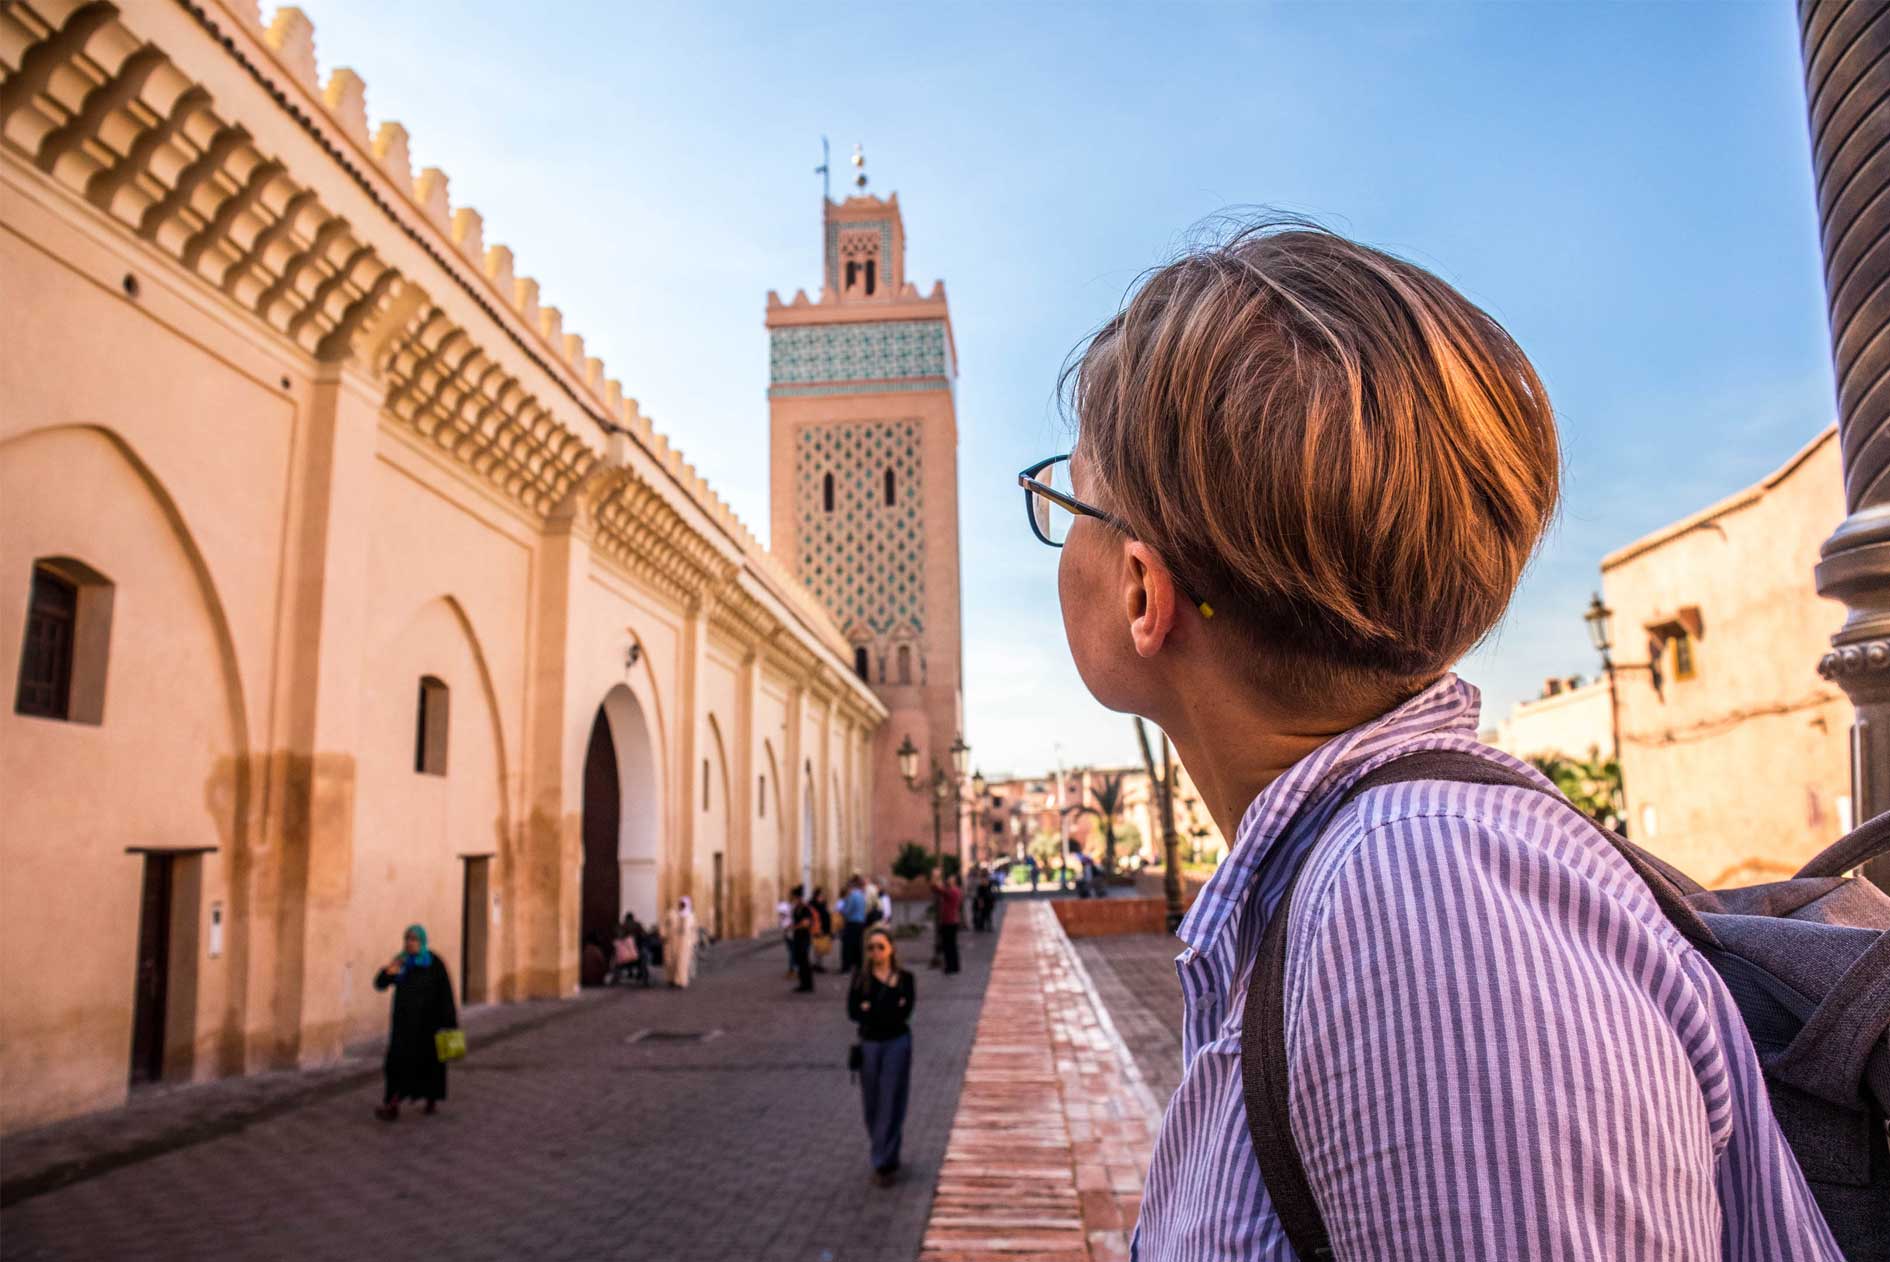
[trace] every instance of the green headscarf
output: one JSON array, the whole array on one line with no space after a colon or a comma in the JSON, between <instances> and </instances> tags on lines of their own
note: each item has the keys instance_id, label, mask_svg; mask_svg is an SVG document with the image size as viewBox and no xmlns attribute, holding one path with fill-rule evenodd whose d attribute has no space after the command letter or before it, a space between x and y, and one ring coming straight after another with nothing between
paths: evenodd
<instances>
[{"instance_id":1,"label":"green headscarf","mask_svg":"<svg viewBox=\"0 0 1890 1262\"><path fill-rule=\"evenodd\" d=\"M417 923L408 926L405 932L418 938L420 945L419 952L405 953L406 960L409 965L422 968L430 967L433 958L428 948L426 929Z\"/></svg>"}]
</instances>

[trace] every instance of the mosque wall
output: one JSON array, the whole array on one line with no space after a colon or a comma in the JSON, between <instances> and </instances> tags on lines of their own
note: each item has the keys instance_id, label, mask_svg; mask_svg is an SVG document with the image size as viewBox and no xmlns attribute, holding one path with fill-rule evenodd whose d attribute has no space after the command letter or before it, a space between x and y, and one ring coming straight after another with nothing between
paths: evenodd
<instances>
[{"instance_id":1,"label":"mosque wall","mask_svg":"<svg viewBox=\"0 0 1890 1262\"><path fill-rule=\"evenodd\" d=\"M579 985L584 930L602 912L645 915L686 894L734 934L770 928L809 780L859 797L863 770L841 754L871 738L887 711L849 669L848 645L828 615L757 542L497 246L486 247L478 212L450 205L444 172L412 172L398 123L369 132L360 80L344 69L318 80L312 27L292 8L265 25L252 3L124 7L32 0L0 10L0 278L11 315L0 380L0 673L17 691L0 720L0 1132L120 1103L138 1080L176 1081L329 1061L384 1030L387 998L371 982L409 922L423 923L467 1003L568 995ZM835 867L844 846L830 814L815 813L814 851Z\"/></svg>"}]
</instances>

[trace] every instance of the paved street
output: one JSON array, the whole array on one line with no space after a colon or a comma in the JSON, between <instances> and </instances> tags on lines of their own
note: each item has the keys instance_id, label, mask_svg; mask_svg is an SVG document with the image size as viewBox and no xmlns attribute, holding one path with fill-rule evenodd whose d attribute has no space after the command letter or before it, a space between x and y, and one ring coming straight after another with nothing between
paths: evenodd
<instances>
[{"instance_id":1,"label":"paved street","mask_svg":"<svg viewBox=\"0 0 1890 1262\"><path fill-rule=\"evenodd\" d=\"M1098 994L1160 1107L1164 1107L1179 1084L1181 1064L1182 995L1174 961L1182 946L1173 935L1164 933L1095 937L1076 940L1073 945Z\"/></svg>"},{"instance_id":2,"label":"paved street","mask_svg":"<svg viewBox=\"0 0 1890 1262\"><path fill-rule=\"evenodd\" d=\"M965 972L949 979L925 968L925 939L901 943L918 979L914 1079L902 1181L890 1191L871 1187L857 1091L843 1067L852 1028L844 1021L841 978L823 975L818 997L789 994L779 944L724 943L690 992L627 990L587 999L481 1048L475 1031L470 1059L452 1070L449 1100L436 1118L409 1112L391 1127L371 1118L379 1081L306 1092L301 1101L226 1131L15 1202L0 1215L0 1244L7 1258L634 1258L680 1261L907 1262L917 1255L986 984L995 935L963 935Z\"/></svg>"}]
</instances>

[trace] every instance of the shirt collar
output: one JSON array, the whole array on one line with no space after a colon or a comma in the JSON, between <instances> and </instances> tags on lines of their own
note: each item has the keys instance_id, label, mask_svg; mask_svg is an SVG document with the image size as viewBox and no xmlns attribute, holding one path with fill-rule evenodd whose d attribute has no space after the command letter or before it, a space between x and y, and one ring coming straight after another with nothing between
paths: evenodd
<instances>
[{"instance_id":1,"label":"shirt collar","mask_svg":"<svg viewBox=\"0 0 1890 1262\"><path fill-rule=\"evenodd\" d=\"M1326 742L1287 769L1248 806L1238 827L1231 852L1204 887L1177 930L1177 936L1198 954L1211 950L1247 894L1287 828L1308 801L1342 789L1372 757L1426 735L1474 733L1481 705L1477 688L1448 673L1430 687L1399 706Z\"/></svg>"}]
</instances>

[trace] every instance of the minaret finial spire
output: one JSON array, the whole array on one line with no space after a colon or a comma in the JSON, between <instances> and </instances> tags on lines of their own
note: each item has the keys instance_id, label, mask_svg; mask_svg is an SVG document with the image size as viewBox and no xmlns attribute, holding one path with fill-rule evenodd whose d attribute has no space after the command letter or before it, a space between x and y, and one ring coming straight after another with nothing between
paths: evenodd
<instances>
[{"instance_id":1,"label":"minaret finial spire","mask_svg":"<svg viewBox=\"0 0 1890 1262\"><path fill-rule=\"evenodd\" d=\"M864 168L866 160L861 143L856 142L851 159L852 164L856 170L854 181L856 188L863 194L869 181Z\"/></svg>"}]
</instances>

